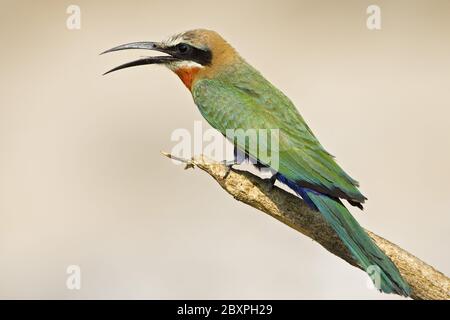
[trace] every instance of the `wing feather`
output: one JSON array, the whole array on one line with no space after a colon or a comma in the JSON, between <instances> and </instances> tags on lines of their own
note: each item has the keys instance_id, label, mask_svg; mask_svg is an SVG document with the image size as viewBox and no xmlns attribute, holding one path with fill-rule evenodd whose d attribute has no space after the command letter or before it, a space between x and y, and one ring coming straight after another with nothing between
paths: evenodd
<instances>
[{"instance_id":1,"label":"wing feather","mask_svg":"<svg viewBox=\"0 0 450 320\"><path fill-rule=\"evenodd\" d=\"M256 70L254 75L243 77L235 77L233 82L222 79L206 79L195 82L193 89L193 97L201 113L211 126L215 128L225 135L227 129L279 129L279 167L275 169L285 176L301 185L331 196L346 199L358 203L363 203L366 198L357 190L358 182L345 173L335 161L333 156L325 150L314 135L290 100L280 91L263 78ZM266 164L264 160L253 150L249 150L248 145L238 145L238 147L260 161L261 163ZM270 147L267 142L258 140L259 147Z\"/></svg>"}]
</instances>

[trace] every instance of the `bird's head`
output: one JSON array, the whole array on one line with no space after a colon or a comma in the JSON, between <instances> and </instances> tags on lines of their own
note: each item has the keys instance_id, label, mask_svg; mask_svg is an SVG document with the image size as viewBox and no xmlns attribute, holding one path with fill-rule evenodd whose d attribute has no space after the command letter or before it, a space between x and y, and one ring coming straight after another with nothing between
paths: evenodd
<instances>
[{"instance_id":1,"label":"bird's head","mask_svg":"<svg viewBox=\"0 0 450 320\"><path fill-rule=\"evenodd\" d=\"M178 75L188 89L191 89L194 82L200 78L213 77L216 73L237 61L240 57L232 47L217 33L213 31L202 29L196 29L177 34L161 42L135 42L117 46L102 53L131 49L140 49L158 51L167 54L162 56L148 56L119 66L105 73L105 74L122 69L135 66L154 64L161 64L166 66Z\"/></svg>"}]
</instances>

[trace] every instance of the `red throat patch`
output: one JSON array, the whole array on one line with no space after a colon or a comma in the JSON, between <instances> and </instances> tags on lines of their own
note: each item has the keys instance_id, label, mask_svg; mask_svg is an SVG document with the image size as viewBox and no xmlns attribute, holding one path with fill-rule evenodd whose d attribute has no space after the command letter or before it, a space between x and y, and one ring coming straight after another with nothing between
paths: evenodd
<instances>
[{"instance_id":1,"label":"red throat patch","mask_svg":"<svg viewBox=\"0 0 450 320\"><path fill-rule=\"evenodd\" d=\"M182 67L175 70L174 71L179 77L188 89L191 90L193 81L196 75L200 69L199 67Z\"/></svg>"}]
</instances>

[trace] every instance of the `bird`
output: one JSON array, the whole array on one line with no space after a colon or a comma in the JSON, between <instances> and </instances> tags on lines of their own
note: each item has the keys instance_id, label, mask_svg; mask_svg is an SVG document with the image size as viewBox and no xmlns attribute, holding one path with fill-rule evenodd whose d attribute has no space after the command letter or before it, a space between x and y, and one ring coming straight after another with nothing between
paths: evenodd
<instances>
[{"instance_id":1,"label":"bird","mask_svg":"<svg viewBox=\"0 0 450 320\"><path fill-rule=\"evenodd\" d=\"M251 65L217 32L205 29L195 29L176 34L160 42L145 41L128 43L106 50L102 54L121 50L136 49L150 50L164 53L164 55L144 57L115 67L104 74L131 67L154 64L165 66L179 77L190 93L201 114L210 125L227 137L227 129L278 129L278 162L276 167L246 143L235 139L231 141L237 150L256 160L259 167L267 167L274 170L273 180L286 185L305 201L310 208L320 213L326 221L334 230L353 257L357 265L370 274L374 266L379 270L378 282L373 279L378 290L385 293L393 293L404 296L410 296L411 290L395 265L372 240L349 211L343 201L362 209L366 198L359 190L359 183L347 174L337 163L334 157L320 143L291 100ZM258 147L270 147L267 142L258 139Z\"/></svg>"}]
</instances>

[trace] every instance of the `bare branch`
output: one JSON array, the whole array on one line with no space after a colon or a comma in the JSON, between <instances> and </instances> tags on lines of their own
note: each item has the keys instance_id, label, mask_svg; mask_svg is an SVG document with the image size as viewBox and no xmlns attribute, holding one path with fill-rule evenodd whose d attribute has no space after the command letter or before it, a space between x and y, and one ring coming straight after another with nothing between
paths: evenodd
<instances>
[{"instance_id":1,"label":"bare branch","mask_svg":"<svg viewBox=\"0 0 450 320\"><path fill-rule=\"evenodd\" d=\"M250 173L229 168L223 164L211 161L203 156L196 157L191 159L180 159L164 152L163 154L168 157L186 163L186 168L197 167L206 172L218 182L220 186L237 200L245 203L275 218L317 242L329 251L352 265L357 266L351 255L335 233L318 212L310 209L303 200L288 192L277 187L272 188L269 182ZM411 254L385 239L367 230L370 236L385 254L390 257L412 289L412 299L450 299L450 279L440 272Z\"/></svg>"}]
</instances>

